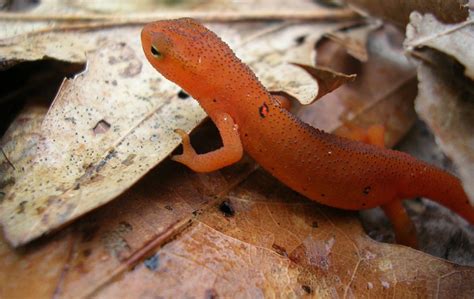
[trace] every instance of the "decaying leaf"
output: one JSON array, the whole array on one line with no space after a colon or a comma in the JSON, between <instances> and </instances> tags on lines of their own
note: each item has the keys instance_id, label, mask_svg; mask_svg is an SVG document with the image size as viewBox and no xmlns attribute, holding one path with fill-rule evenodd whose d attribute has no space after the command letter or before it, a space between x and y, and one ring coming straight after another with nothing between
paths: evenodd
<instances>
[{"instance_id":1,"label":"decaying leaf","mask_svg":"<svg viewBox=\"0 0 474 299\"><path fill-rule=\"evenodd\" d=\"M418 68L419 93L416 103L416 110L433 132L440 147L455 162L464 186L468 193L472 203L474 204L474 138L472 131L474 124L474 92L471 81L474 77L474 61L471 54L474 41L471 34L474 29L472 17L465 22L457 25L445 25L438 22L430 15L423 16L413 12L407 32L406 48L413 56L422 59Z\"/></svg>"},{"instance_id":2,"label":"decaying leaf","mask_svg":"<svg viewBox=\"0 0 474 299\"><path fill-rule=\"evenodd\" d=\"M261 171L254 174L237 188L232 187L252 170L252 164L241 164L213 174L196 174L174 163L165 163L145 177L133 188L108 205L87 216L59 235L28 246L22 251L12 249L2 243L0 261L4 275L0 289L2 297L7 297L37 293L61 298L106 297L145 297L151 294L167 297L203 296L209 294L225 297L248 297L280 295L291 296L311 295L316 297L339 296L370 297L423 295L429 297L472 297L474 290L474 272L472 268L455 265L403 246L377 243L366 236L354 214L324 207L304 199ZM48 268L48 279L44 281L41 269Z\"/></svg>"},{"instance_id":3,"label":"decaying leaf","mask_svg":"<svg viewBox=\"0 0 474 299\"><path fill-rule=\"evenodd\" d=\"M317 297L407 297L416 295L430 297L474 297L474 270L469 267L455 265L402 246L377 243L367 237L354 214L320 206L294 193L261 171L246 179L256 168L255 162L244 159L238 164L210 174L198 174L167 160L142 178L158 161L167 155L179 141L171 132L174 126L182 124L189 132L193 125L183 125L189 121L199 123L203 115L196 103L177 87L164 81L143 59L138 40L139 26L124 25L120 27L94 25L94 30L65 30L43 22L41 32L30 32L28 28L20 26L22 32L31 34L3 40L0 53L5 50L12 65L18 57L29 59L24 47L33 52L33 60L49 55L56 59L88 63L85 72L64 82L50 110L31 102L12 125L1 143L5 155L0 158L0 217L17 239L0 240L0 298L38 296L63 298L106 297L244 297L308 296ZM389 131L388 144L398 140L412 122L411 100L414 94L413 68L392 45L399 38L385 30L376 32L374 39L369 41L369 60L367 64L353 64L363 80L335 98L328 98L316 103L321 115L307 114L316 125L329 131L338 130L348 121L361 125L368 114L370 123L384 123ZM282 23L274 25L255 23L226 25L211 24L212 28L228 42L272 91L281 91L309 102L316 96L314 78L290 63L314 65L314 45L325 32L339 28L340 24L304 24ZM19 244L66 223L117 195L139 179L135 185L112 202L90 213L56 234L14 249L8 243ZM318 54L319 63L328 58L343 61L326 43L321 43ZM219 139L216 134L192 139L196 145ZM100 10L105 8L89 4L88 9ZM142 0L137 5L149 5L148 0ZM48 178L61 184L55 185Z\"/></svg>"},{"instance_id":4,"label":"decaying leaf","mask_svg":"<svg viewBox=\"0 0 474 299\"><path fill-rule=\"evenodd\" d=\"M189 131L204 119L205 114L196 102L180 92L179 88L159 75L149 64L143 55L139 39L141 26L129 26L111 27L104 23L104 27L94 25L93 30L57 28L54 22L42 22L41 29L27 30L32 23L27 21L16 25L2 36L0 55L6 61L32 61L46 57L71 62L88 62L85 71L72 79L65 80L41 125L31 132L36 138L32 140L12 138L24 129L19 118L11 127L1 142L5 155L2 159L2 190L4 199L0 208L0 219L7 238L14 246L18 246L67 223L85 213L111 200L128 188L153 167L169 155L180 142L173 129L180 128ZM270 90L283 91L308 104L316 97L317 82L310 74L290 63L305 63L311 65L315 43L324 33L344 25L340 23L283 23L270 28L267 24L210 24L211 29L221 36L254 71Z\"/></svg>"},{"instance_id":5,"label":"decaying leaf","mask_svg":"<svg viewBox=\"0 0 474 299\"><path fill-rule=\"evenodd\" d=\"M416 11L423 13L432 13L440 20L446 23L455 23L465 21L469 14L468 5L468 0L408 0L404 1L396 0L387 0L382 2L375 0L346 0L346 2L375 16L381 17L388 20L398 26L403 27L409 23L409 17L411 12Z\"/></svg>"}]
</instances>

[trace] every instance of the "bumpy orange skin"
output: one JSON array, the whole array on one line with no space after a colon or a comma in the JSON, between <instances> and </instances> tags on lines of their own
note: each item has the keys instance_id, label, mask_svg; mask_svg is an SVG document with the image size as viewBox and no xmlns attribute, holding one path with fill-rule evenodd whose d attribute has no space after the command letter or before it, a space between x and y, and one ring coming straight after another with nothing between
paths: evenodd
<instances>
[{"instance_id":1,"label":"bumpy orange skin","mask_svg":"<svg viewBox=\"0 0 474 299\"><path fill-rule=\"evenodd\" d=\"M229 47L216 35L200 24L190 19L180 19L154 22L145 26L141 35L144 52L151 64L168 79L173 81L200 102L213 121L219 113L229 114L238 126L238 132L244 150L264 168L287 186L317 202L342 209L359 210L384 205L395 200L420 196L431 198L455 211L471 223L474 223L474 211L458 179L447 172L400 152L358 142L325 133L302 122L279 105L262 85L251 70L237 58ZM151 53L152 45L161 53L158 58Z\"/></svg>"}]
</instances>

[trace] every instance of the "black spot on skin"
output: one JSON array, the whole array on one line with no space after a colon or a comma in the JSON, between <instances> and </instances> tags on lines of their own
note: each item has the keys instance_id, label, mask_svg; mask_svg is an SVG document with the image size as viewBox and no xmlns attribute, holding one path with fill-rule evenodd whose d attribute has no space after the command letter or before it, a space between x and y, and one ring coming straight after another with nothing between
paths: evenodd
<instances>
[{"instance_id":1,"label":"black spot on skin","mask_svg":"<svg viewBox=\"0 0 474 299\"><path fill-rule=\"evenodd\" d=\"M235 211L233 206L231 202L227 200L224 200L219 206L219 210L223 213L225 217L232 217L235 215Z\"/></svg>"},{"instance_id":2,"label":"black spot on skin","mask_svg":"<svg viewBox=\"0 0 474 299\"><path fill-rule=\"evenodd\" d=\"M321 193L321 197L325 197L325 194L323 193Z\"/></svg>"},{"instance_id":3,"label":"black spot on skin","mask_svg":"<svg viewBox=\"0 0 474 299\"><path fill-rule=\"evenodd\" d=\"M366 186L363 190L363 194L368 195L370 193L371 189L371 187L370 186Z\"/></svg>"},{"instance_id":4,"label":"black spot on skin","mask_svg":"<svg viewBox=\"0 0 474 299\"><path fill-rule=\"evenodd\" d=\"M182 90L180 90L177 95L179 96L177 97L181 99L185 99L189 98L189 95L185 92Z\"/></svg>"},{"instance_id":5,"label":"black spot on skin","mask_svg":"<svg viewBox=\"0 0 474 299\"><path fill-rule=\"evenodd\" d=\"M302 285L302 289L308 294L311 294L312 292L312 291L311 287L310 287L306 285Z\"/></svg>"},{"instance_id":6,"label":"black spot on skin","mask_svg":"<svg viewBox=\"0 0 474 299\"><path fill-rule=\"evenodd\" d=\"M259 108L259 114L261 118L265 118L268 115L269 111L268 105L264 102Z\"/></svg>"},{"instance_id":7,"label":"black spot on skin","mask_svg":"<svg viewBox=\"0 0 474 299\"><path fill-rule=\"evenodd\" d=\"M312 227L314 228L318 228L319 226L317 221L313 221L312 223Z\"/></svg>"},{"instance_id":8,"label":"black spot on skin","mask_svg":"<svg viewBox=\"0 0 474 299\"><path fill-rule=\"evenodd\" d=\"M215 99L213 99L213 102L216 103L218 101Z\"/></svg>"}]
</instances>

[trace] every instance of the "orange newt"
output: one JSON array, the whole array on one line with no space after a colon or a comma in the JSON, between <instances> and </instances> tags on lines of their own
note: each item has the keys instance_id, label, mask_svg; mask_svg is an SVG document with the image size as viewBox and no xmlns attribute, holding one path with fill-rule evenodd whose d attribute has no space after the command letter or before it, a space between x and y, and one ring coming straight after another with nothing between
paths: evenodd
<instances>
[{"instance_id":1,"label":"orange newt","mask_svg":"<svg viewBox=\"0 0 474 299\"><path fill-rule=\"evenodd\" d=\"M470 204L458 178L436 167L416 159L405 153L351 140L326 133L302 122L285 109L265 88L250 69L238 59L230 48L218 36L196 21L189 19L152 22L144 27L141 34L142 46L148 61L164 76L177 84L198 101L218 128L223 142L223 147L209 153L197 154L190 143L189 136L182 130L175 130L182 137L183 153L171 158L198 172L210 172L240 161L244 150L266 170L289 187L312 200L330 206L343 209L358 210L381 206L392 223L398 242L416 248L416 240L414 227L402 205L402 199L424 196L434 200L458 213L474 225L474 209ZM383 145L383 135L377 129L372 143Z\"/></svg>"}]
</instances>

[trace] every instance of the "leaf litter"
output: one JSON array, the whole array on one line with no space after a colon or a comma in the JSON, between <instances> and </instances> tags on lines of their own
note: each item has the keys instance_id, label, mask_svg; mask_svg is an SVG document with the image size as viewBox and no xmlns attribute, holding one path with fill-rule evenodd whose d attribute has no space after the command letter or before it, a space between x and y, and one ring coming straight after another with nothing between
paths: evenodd
<instances>
[{"instance_id":1,"label":"leaf litter","mask_svg":"<svg viewBox=\"0 0 474 299\"><path fill-rule=\"evenodd\" d=\"M12 250L2 242L2 264L8 275L0 280L9 282L2 289L2 294L33 293L38 286L32 283L43 275L40 271L47 261L40 256L45 253L55 258L55 262L47 264L52 280L40 286L44 294L66 297L82 297L92 294L99 297L126 292L145 295L181 290L183 295L200 293L207 296L245 294L273 294L277 290L289 295L317 295L363 296L399 294L413 295L414 289L430 296L472 296L472 269L455 265L400 246L377 244L366 237L355 217L296 198L294 193L275 183L261 183L274 180L258 172L242 186L225 196L234 184L246 177L253 166L245 165L211 174L192 174L178 166L161 166L114 202L92 213L59 234L27 246L32 250L21 252ZM114 124L101 118L90 130L103 134L109 132ZM218 207L225 200L234 212L234 217L222 215ZM135 263L145 257L157 258L151 271L148 263ZM28 258L33 271L25 275L25 268L19 267ZM12 281L12 277L25 277L25 279ZM361 108L355 115L364 114ZM293 233L282 234L282 230ZM127 271L134 264L133 271Z\"/></svg>"}]
</instances>

